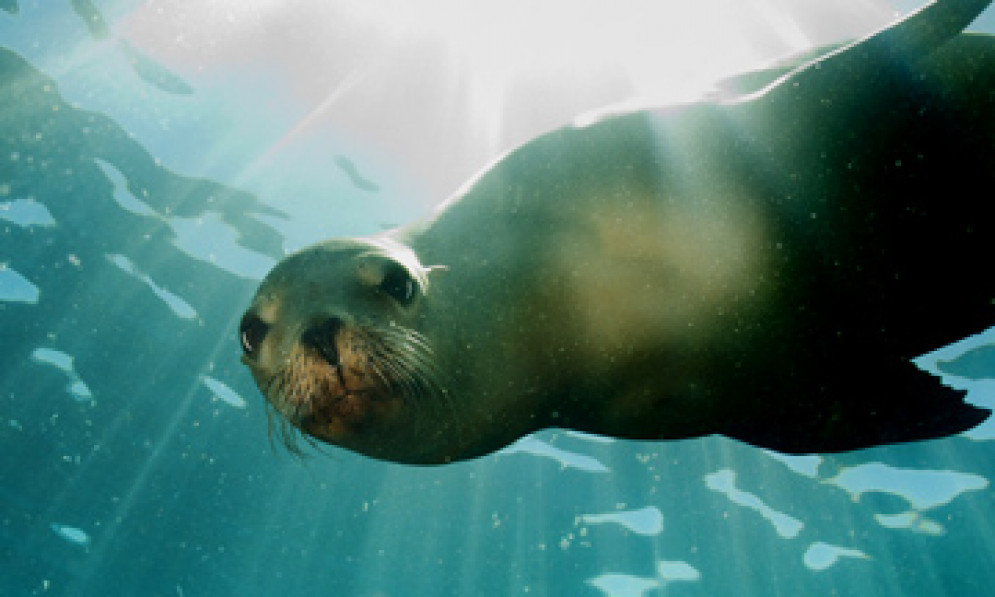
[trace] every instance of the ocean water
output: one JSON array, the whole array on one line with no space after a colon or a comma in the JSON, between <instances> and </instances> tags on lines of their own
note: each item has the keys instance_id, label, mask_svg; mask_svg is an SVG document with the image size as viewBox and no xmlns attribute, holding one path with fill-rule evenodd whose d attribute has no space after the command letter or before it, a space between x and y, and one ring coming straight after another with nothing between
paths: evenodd
<instances>
[{"instance_id":1,"label":"ocean water","mask_svg":"<svg viewBox=\"0 0 995 597\"><path fill-rule=\"evenodd\" d=\"M424 215L463 179L511 146L597 106L659 91L645 54L670 51L665 91L687 90L784 53L865 33L915 3L841 2L833 5L705 2L680 14L687 22L658 21L675 47L658 46L648 3L534 6L518 2L474 5L440 2L371 6L358 2L183 2L0 0L0 452L0 595L292 595L401 596L581 595L620 597L659 595L990 595L994 589L995 422L952 438L838 454L787 457L716 436L679 442L624 442L558 430L542 431L484 459L442 467L411 467L379 462L329 447L300 460L268 440L264 402L241 363L235 328L260 277L287 251L328 236L369 234ZM916 362L987 407L995 406L995 327L924 356ZM680 47L730 42L695 68ZM995 33L991 10L974 29ZM619 29L620 37L601 39L592 31Z\"/></svg>"}]
</instances>

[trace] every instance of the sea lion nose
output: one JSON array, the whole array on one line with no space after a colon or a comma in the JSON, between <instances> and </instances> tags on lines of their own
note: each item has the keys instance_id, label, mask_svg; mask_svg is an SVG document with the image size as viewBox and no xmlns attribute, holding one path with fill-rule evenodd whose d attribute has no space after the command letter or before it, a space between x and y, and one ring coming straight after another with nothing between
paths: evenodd
<instances>
[{"instance_id":1,"label":"sea lion nose","mask_svg":"<svg viewBox=\"0 0 995 597\"><path fill-rule=\"evenodd\" d=\"M336 335L343 325L342 320L332 317L309 327L301 334L300 343L304 346L312 348L320 353L327 362L332 365L339 365L339 360L336 345Z\"/></svg>"}]
</instances>

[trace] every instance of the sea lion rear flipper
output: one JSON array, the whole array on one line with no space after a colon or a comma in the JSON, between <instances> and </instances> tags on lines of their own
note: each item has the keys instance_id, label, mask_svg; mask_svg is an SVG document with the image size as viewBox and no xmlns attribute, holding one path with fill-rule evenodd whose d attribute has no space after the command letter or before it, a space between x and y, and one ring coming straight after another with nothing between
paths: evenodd
<instances>
[{"instance_id":1,"label":"sea lion rear flipper","mask_svg":"<svg viewBox=\"0 0 995 597\"><path fill-rule=\"evenodd\" d=\"M961 32L991 4L991 0L936 0L898 21L866 37L821 56L780 78L759 93L780 101L782 95L794 101L811 102L810 89L824 98L831 98L853 89L855 85L888 84L880 78L883 65L895 66L896 61L908 64L928 55Z\"/></svg>"},{"instance_id":2,"label":"sea lion rear flipper","mask_svg":"<svg viewBox=\"0 0 995 597\"><path fill-rule=\"evenodd\" d=\"M939 379L907 363L896 362L892 366L846 375L806 396L799 396L791 403L778 402L776 411L761 412L753 421L739 423L724 434L763 448L794 454L838 452L894 443L940 438L966 431L986 420L992 411L963 402L965 392L942 385ZM812 388L819 388L824 380L812 380Z\"/></svg>"}]
</instances>

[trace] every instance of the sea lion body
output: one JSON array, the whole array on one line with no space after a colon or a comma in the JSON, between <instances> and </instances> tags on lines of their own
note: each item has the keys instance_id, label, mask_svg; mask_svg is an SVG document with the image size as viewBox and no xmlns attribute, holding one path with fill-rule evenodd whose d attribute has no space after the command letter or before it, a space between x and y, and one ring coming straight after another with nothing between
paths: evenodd
<instances>
[{"instance_id":1,"label":"sea lion body","mask_svg":"<svg viewBox=\"0 0 995 597\"><path fill-rule=\"evenodd\" d=\"M989 37L961 36L937 52L934 48L965 26L986 2L939 2L876 36L829 54L749 97L613 115L543 135L501 158L464 186L428 221L375 238L321 243L288 257L265 279L241 326L247 362L275 410L307 435L378 458L407 463L443 463L487 454L536 429L558 426L624 438L675 439L720 433L784 452L835 451L953 434L984 420L988 412L962 403L962 395L916 369L908 359L992 325L995 280L979 261L995 256L995 229L983 190L995 183L995 45ZM961 23L944 21L959 10Z\"/></svg>"}]
</instances>

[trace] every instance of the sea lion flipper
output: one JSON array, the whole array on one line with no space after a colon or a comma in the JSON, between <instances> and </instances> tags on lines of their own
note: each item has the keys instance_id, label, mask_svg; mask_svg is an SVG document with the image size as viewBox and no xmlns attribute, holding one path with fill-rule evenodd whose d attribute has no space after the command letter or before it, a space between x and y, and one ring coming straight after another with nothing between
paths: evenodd
<instances>
[{"instance_id":1,"label":"sea lion flipper","mask_svg":"<svg viewBox=\"0 0 995 597\"><path fill-rule=\"evenodd\" d=\"M812 100L809 90L813 89L824 98L834 96L833 88L845 93L858 85L864 86L874 83L887 83L878 76L884 71L882 65L893 67L896 61L911 63L929 54L960 33L991 4L991 0L935 0L894 23L863 38L819 57L790 72L759 92L759 95L786 95L796 101L808 102Z\"/></svg>"},{"instance_id":2,"label":"sea lion flipper","mask_svg":"<svg viewBox=\"0 0 995 597\"><path fill-rule=\"evenodd\" d=\"M741 421L723 434L760 447L793 454L840 452L886 444L946 437L971 429L985 420L992 411L963 402L966 392L943 385L938 378L907 363L896 362L891 366L869 368L862 374L842 375L836 384L826 379L811 381L812 394L790 403L779 403L777 412L765 411L752 421Z\"/></svg>"}]
</instances>

